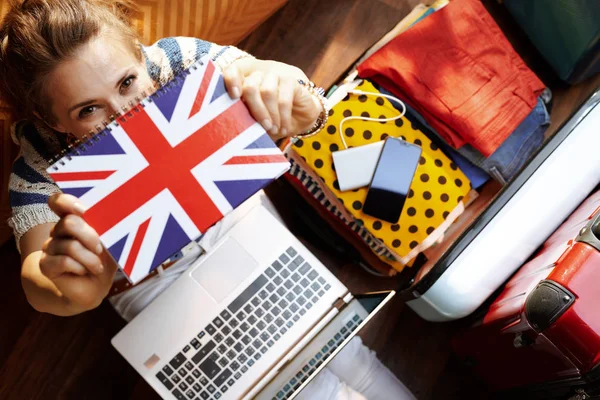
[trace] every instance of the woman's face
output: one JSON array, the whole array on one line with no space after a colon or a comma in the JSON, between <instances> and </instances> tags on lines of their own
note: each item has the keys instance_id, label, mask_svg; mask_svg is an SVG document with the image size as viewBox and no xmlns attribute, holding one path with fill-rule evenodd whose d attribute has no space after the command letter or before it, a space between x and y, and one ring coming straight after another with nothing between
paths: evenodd
<instances>
[{"instance_id":1,"label":"woman's face","mask_svg":"<svg viewBox=\"0 0 600 400\"><path fill-rule=\"evenodd\" d=\"M46 89L52 105L52 110L57 123L52 127L60 132L71 133L78 137L85 135L117 112L122 112L122 106L129 108L128 103L136 98L143 91L152 87L153 83L148 74L144 64L138 60L129 47L112 35L101 35L80 48L73 57L62 63L49 75Z\"/></svg>"}]
</instances>

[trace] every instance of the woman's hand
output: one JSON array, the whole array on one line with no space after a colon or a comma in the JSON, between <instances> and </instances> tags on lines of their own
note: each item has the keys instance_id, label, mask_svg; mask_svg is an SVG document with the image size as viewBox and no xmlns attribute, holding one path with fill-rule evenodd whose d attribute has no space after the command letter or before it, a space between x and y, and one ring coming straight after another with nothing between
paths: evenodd
<instances>
[{"instance_id":1,"label":"woman's hand","mask_svg":"<svg viewBox=\"0 0 600 400\"><path fill-rule=\"evenodd\" d=\"M231 64L224 72L225 83L229 93L234 98L241 98L245 102L254 118L258 121L274 139L300 134L312 128L323 109L319 100L297 81L299 80L308 81L306 75L298 68L280 62L259 60L248 57L240 59Z\"/></svg>"},{"instance_id":2,"label":"woman's hand","mask_svg":"<svg viewBox=\"0 0 600 400\"><path fill-rule=\"evenodd\" d=\"M48 240L44 243L40 260L40 269L43 275L50 279L62 294L69 308L75 313L86 311L97 307L108 293L114 276L115 268L107 268L109 258L104 251L97 233L82 219L83 210L74 196L63 194L56 194L49 198L49 206L61 219L54 227Z\"/></svg>"}]
</instances>

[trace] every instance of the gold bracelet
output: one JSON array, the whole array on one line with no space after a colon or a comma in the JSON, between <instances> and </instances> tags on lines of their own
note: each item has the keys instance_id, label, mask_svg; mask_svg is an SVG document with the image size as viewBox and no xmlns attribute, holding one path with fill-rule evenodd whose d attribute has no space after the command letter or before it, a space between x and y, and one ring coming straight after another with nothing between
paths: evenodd
<instances>
[{"instance_id":1,"label":"gold bracelet","mask_svg":"<svg viewBox=\"0 0 600 400\"><path fill-rule=\"evenodd\" d=\"M322 107L322 111L312 128L305 132L294 136L294 138L301 139L311 137L317 134L325 127L328 120L329 115L329 111L327 105L327 100L324 95L325 93L324 89L316 86L313 82L306 82L302 80L297 81L303 86L313 95L317 98Z\"/></svg>"}]
</instances>

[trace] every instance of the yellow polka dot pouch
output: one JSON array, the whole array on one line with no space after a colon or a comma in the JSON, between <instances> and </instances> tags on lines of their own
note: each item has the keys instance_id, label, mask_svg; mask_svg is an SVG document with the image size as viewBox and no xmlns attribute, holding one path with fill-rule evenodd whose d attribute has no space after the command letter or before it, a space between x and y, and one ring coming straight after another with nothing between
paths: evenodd
<instances>
[{"instance_id":1,"label":"yellow polka dot pouch","mask_svg":"<svg viewBox=\"0 0 600 400\"><path fill-rule=\"evenodd\" d=\"M416 256L415 252L424 250L420 244L430 242L425 240L439 227L446 225L462 213L463 200L471 190L470 181L454 163L420 130L413 129L409 120L403 117L394 121L382 122L377 121L351 120L344 122L341 130L348 148L357 147L383 140L389 136L400 138L421 147L422 154L398 223L394 224L380 220L362 213L362 207L368 191L367 187L344 192L340 192L331 153L345 148L338 131L342 119L351 116L359 116L381 119L397 117L400 113L384 96L376 96L379 92L369 81L363 81L356 90L376 95L355 94L351 93L332 107L326 127L315 136L296 141L293 146L293 150L304 159L307 165L315 172L355 219L362 222L365 228L389 248L391 252L406 263Z\"/></svg>"}]
</instances>

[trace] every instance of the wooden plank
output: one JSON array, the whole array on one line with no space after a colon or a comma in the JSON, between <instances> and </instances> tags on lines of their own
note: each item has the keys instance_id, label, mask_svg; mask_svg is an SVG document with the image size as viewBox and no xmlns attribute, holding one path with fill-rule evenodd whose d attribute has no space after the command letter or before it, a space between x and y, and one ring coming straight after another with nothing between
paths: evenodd
<instances>
[{"instance_id":1,"label":"wooden plank","mask_svg":"<svg viewBox=\"0 0 600 400\"><path fill-rule=\"evenodd\" d=\"M150 44L165 36L191 36L222 44L236 44L245 37L258 25L270 16L286 2L286 0L255 0L250 2L243 0L202 0L193 2L194 13L189 0L140 0L135 3L137 11L133 13L134 18L133 22L144 44Z\"/></svg>"},{"instance_id":2,"label":"wooden plank","mask_svg":"<svg viewBox=\"0 0 600 400\"><path fill-rule=\"evenodd\" d=\"M292 1L267 21L240 44L241 48L262 59L273 59L298 66L316 83L324 87L328 87L338 80L341 74L350 67L359 56L396 25L398 21L412 9L407 1L395 0L395 7L378 0L330 0L325 2L318 0L307 0L301 3Z\"/></svg>"}]
</instances>

